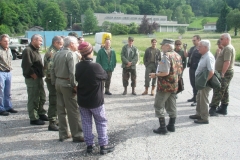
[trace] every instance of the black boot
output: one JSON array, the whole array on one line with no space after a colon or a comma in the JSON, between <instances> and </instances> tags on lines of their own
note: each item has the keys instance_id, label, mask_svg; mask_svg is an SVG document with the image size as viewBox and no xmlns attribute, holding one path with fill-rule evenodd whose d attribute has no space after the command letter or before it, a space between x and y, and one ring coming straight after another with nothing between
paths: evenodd
<instances>
[{"instance_id":1,"label":"black boot","mask_svg":"<svg viewBox=\"0 0 240 160\"><path fill-rule=\"evenodd\" d=\"M163 117L159 118L160 127L158 129L154 129L153 132L157 134L166 134L167 132L165 121L165 119L166 118Z\"/></svg>"},{"instance_id":2,"label":"black boot","mask_svg":"<svg viewBox=\"0 0 240 160\"><path fill-rule=\"evenodd\" d=\"M196 102L196 96L195 94L192 98L187 100L187 102Z\"/></svg>"},{"instance_id":3,"label":"black boot","mask_svg":"<svg viewBox=\"0 0 240 160\"><path fill-rule=\"evenodd\" d=\"M59 127L57 126L55 121L50 121L49 123L48 130L51 131L59 131Z\"/></svg>"},{"instance_id":4,"label":"black boot","mask_svg":"<svg viewBox=\"0 0 240 160\"><path fill-rule=\"evenodd\" d=\"M135 87L132 87L132 95L137 95L135 91Z\"/></svg>"},{"instance_id":5,"label":"black boot","mask_svg":"<svg viewBox=\"0 0 240 160\"><path fill-rule=\"evenodd\" d=\"M100 154L103 154L101 155L109 153L114 151L115 147L114 145L108 144L109 145L101 146L100 147Z\"/></svg>"},{"instance_id":6,"label":"black boot","mask_svg":"<svg viewBox=\"0 0 240 160\"><path fill-rule=\"evenodd\" d=\"M216 107L212 106L212 108L211 106L209 112L210 116L218 116L218 114L216 112Z\"/></svg>"},{"instance_id":7,"label":"black boot","mask_svg":"<svg viewBox=\"0 0 240 160\"><path fill-rule=\"evenodd\" d=\"M124 91L122 95L126 95L127 93L127 87L124 87Z\"/></svg>"},{"instance_id":8,"label":"black boot","mask_svg":"<svg viewBox=\"0 0 240 160\"><path fill-rule=\"evenodd\" d=\"M223 115L227 115L227 110L228 104L222 104L216 109L216 113L222 114Z\"/></svg>"},{"instance_id":9,"label":"black boot","mask_svg":"<svg viewBox=\"0 0 240 160\"><path fill-rule=\"evenodd\" d=\"M174 124L175 124L176 117L174 118L170 118L169 120L169 124L167 126L167 130L171 132L175 132L175 128Z\"/></svg>"}]
</instances>

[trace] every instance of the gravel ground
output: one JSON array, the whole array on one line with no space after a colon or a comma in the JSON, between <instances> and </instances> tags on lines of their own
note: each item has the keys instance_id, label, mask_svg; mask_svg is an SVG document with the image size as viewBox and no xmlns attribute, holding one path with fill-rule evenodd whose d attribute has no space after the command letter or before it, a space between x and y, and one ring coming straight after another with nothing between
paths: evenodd
<instances>
[{"instance_id":1,"label":"gravel ground","mask_svg":"<svg viewBox=\"0 0 240 160\"><path fill-rule=\"evenodd\" d=\"M138 73L136 90L139 95L135 96L131 95L131 87L128 88L129 93L125 96L121 95L123 91L121 76L122 70L119 63L113 74L111 88L112 96L105 96L105 104L108 121L108 130L110 141L116 145L115 152L102 156L99 154L99 150L96 137L95 141L97 146L93 154L86 154L86 145L83 143L73 143L70 139L63 142L58 142L58 132L51 132L47 130L48 123L42 126L30 126L27 111L27 95L26 88L20 65L22 60L13 60L12 97L13 106L20 112L6 117L0 116L0 159L5 159L9 160L18 159L49 159L107 159L121 160L126 159L221 159L239 159L240 155L239 151L240 143L240 107L239 109L240 100L239 96L240 90L240 86L238 82L240 78L240 68L235 66L235 74L230 87L230 101L229 112L228 116L211 117L209 125L201 125L195 124L187 117L195 112L195 108L185 101L192 96L191 88L189 83L188 70L187 68L184 73L185 87L185 91L179 95L177 100L178 116L176 123L176 132L167 134L163 136L154 134L152 130L158 127L158 120L154 116L154 109L153 107L154 97L149 95L143 96L141 94L144 90L144 75L145 69L143 65L137 65ZM44 108L48 109L48 103L47 101ZM94 128L94 135L97 135Z\"/></svg>"}]
</instances>

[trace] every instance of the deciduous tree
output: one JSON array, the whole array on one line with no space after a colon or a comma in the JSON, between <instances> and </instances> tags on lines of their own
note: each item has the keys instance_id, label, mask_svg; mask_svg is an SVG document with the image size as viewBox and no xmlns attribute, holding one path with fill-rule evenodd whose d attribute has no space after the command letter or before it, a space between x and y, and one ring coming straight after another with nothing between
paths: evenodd
<instances>
[{"instance_id":1,"label":"deciduous tree","mask_svg":"<svg viewBox=\"0 0 240 160\"><path fill-rule=\"evenodd\" d=\"M93 12L93 10L89 9L84 13L84 18L83 29L85 33L93 33L97 30L98 22L96 17Z\"/></svg>"},{"instance_id":2,"label":"deciduous tree","mask_svg":"<svg viewBox=\"0 0 240 160\"><path fill-rule=\"evenodd\" d=\"M235 9L231 11L230 12L227 16L227 23L229 27L229 28L233 28L234 30L235 36L237 36L238 29L240 29L240 11L237 9Z\"/></svg>"}]
</instances>

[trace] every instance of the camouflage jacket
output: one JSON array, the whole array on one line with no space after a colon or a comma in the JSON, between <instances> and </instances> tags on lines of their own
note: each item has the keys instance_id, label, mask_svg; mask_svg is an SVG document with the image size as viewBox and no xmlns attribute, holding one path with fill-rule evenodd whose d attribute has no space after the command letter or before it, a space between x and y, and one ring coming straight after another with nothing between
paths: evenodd
<instances>
[{"instance_id":1,"label":"camouflage jacket","mask_svg":"<svg viewBox=\"0 0 240 160\"><path fill-rule=\"evenodd\" d=\"M52 44L44 56L44 73L47 79L51 79L50 73L51 75L51 70L53 63L53 58L55 55L59 50L57 50Z\"/></svg>"},{"instance_id":2,"label":"camouflage jacket","mask_svg":"<svg viewBox=\"0 0 240 160\"><path fill-rule=\"evenodd\" d=\"M167 56L170 62L170 68L169 75L162 77L158 77L158 82L157 86L158 86L157 90L163 92L167 92L176 93L178 89L178 81L179 79L182 75L182 71L183 69L181 56L177 53L173 51L172 52L168 52L163 54L163 56Z\"/></svg>"}]
</instances>

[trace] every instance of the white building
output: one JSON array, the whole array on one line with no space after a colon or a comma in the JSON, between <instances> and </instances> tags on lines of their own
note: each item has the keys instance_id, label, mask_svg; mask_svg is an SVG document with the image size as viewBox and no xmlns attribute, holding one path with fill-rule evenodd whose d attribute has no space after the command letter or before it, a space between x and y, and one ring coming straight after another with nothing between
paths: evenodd
<instances>
[{"instance_id":1,"label":"white building","mask_svg":"<svg viewBox=\"0 0 240 160\"><path fill-rule=\"evenodd\" d=\"M216 23L208 23L204 25L204 27L203 31L216 31Z\"/></svg>"},{"instance_id":2,"label":"white building","mask_svg":"<svg viewBox=\"0 0 240 160\"><path fill-rule=\"evenodd\" d=\"M114 23L118 23L128 25L133 22L139 25L140 25L144 16L145 15L133 15L121 13L113 12L115 13L107 13L109 14L103 13L94 13L98 21L98 26L102 26L102 25L104 21L108 21ZM186 24L178 24L177 21L167 21L167 16L151 15L147 15L147 17L146 17L149 21L151 23L155 22L159 24L158 32L177 32L177 27L182 26L182 27L186 27L190 25ZM84 15L81 16L82 23L84 23Z\"/></svg>"}]
</instances>

